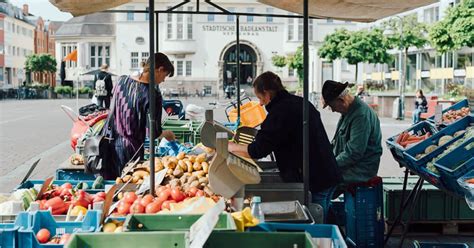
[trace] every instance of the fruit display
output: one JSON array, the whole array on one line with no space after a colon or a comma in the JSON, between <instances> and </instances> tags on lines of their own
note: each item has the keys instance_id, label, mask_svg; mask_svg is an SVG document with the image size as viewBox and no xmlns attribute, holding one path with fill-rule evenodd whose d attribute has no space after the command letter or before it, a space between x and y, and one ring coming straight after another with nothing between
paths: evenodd
<instances>
[{"instance_id":1,"label":"fruit display","mask_svg":"<svg viewBox=\"0 0 474 248\"><path fill-rule=\"evenodd\" d=\"M70 163L73 165L84 165L84 159L82 155L78 154L74 154L72 155L71 155L70 159Z\"/></svg>"},{"instance_id":2,"label":"fruit display","mask_svg":"<svg viewBox=\"0 0 474 248\"><path fill-rule=\"evenodd\" d=\"M106 233L116 233L123 232L123 229L124 221L115 220L111 220L104 224L102 231Z\"/></svg>"},{"instance_id":3,"label":"fruit display","mask_svg":"<svg viewBox=\"0 0 474 248\"><path fill-rule=\"evenodd\" d=\"M469 107L464 107L458 110L449 110L443 114L442 119L443 123L448 124L449 124L466 116L470 114L470 110Z\"/></svg>"},{"instance_id":4,"label":"fruit display","mask_svg":"<svg viewBox=\"0 0 474 248\"><path fill-rule=\"evenodd\" d=\"M403 132L397 137L396 143L403 147L404 148L408 148L406 147L412 146L430 137L431 135L430 131L423 135L409 134L407 131Z\"/></svg>"},{"instance_id":5,"label":"fruit display","mask_svg":"<svg viewBox=\"0 0 474 248\"><path fill-rule=\"evenodd\" d=\"M70 239L71 235L66 233L61 235L57 235L51 238L51 234L49 230L45 228L42 228L37 232L36 237L40 244L58 244L62 245L66 244L69 239Z\"/></svg>"}]
</instances>

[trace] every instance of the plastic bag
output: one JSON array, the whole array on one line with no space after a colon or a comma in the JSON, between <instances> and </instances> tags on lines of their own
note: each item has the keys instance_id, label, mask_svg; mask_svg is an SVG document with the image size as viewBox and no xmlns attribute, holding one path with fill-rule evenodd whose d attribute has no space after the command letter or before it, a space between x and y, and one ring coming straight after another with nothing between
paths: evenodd
<instances>
[{"instance_id":1,"label":"plastic bag","mask_svg":"<svg viewBox=\"0 0 474 248\"><path fill-rule=\"evenodd\" d=\"M176 156L181 152L189 153L191 150L192 145L188 147L188 146L181 144L177 141L169 141L164 138L162 138L158 146L159 155L162 156L167 156L165 155L172 156Z\"/></svg>"},{"instance_id":2,"label":"plastic bag","mask_svg":"<svg viewBox=\"0 0 474 248\"><path fill-rule=\"evenodd\" d=\"M98 105L99 103L97 98L94 94L91 100L91 103Z\"/></svg>"}]
</instances>

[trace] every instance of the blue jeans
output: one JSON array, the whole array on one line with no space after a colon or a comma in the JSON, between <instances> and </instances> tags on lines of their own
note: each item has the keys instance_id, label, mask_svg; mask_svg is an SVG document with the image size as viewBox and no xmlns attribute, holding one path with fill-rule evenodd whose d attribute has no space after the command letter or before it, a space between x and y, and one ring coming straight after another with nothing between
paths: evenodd
<instances>
[{"instance_id":1,"label":"blue jeans","mask_svg":"<svg viewBox=\"0 0 474 248\"><path fill-rule=\"evenodd\" d=\"M331 199L337 187L338 186L335 186L319 192L311 192L312 194L312 203L316 203L320 205L323 209L324 219L324 223L326 223L327 219L328 212L331 204Z\"/></svg>"},{"instance_id":2,"label":"blue jeans","mask_svg":"<svg viewBox=\"0 0 474 248\"><path fill-rule=\"evenodd\" d=\"M414 110L412 115L413 123L414 124L418 123L419 121L420 123L420 116L422 112L421 109L418 108Z\"/></svg>"}]
</instances>

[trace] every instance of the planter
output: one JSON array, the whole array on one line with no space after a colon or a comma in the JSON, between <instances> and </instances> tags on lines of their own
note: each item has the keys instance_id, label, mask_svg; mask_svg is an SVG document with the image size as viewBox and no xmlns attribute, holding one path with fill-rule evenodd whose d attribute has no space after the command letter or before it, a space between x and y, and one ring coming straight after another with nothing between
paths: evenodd
<instances>
[{"instance_id":1,"label":"planter","mask_svg":"<svg viewBox=\"0 0 474 248\"><path fill-rule=\"evenodd\" d=\"M79 94L79 98L84 99L89 99L89 97L90 99L89 94Z\"/></svg>"}]
</instances>

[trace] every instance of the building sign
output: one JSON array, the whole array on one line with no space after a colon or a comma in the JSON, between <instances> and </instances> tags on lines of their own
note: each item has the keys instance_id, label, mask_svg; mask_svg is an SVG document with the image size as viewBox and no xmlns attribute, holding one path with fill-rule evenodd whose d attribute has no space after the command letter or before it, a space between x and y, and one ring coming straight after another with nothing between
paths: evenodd
<instances>
[{"instance_id":1,"label":"building sign","mask_svg":"<svg viewBox=\"0 0 474 248\"><path fill-rule=\"evenodd\" d=\"M259 26L253 25L242 25L238 28L240 28L240 35L257 36L261 33L273 33L278 32L278 26L276 25L263 25ZM203 25L202 27L202 31L207 32L222 32L224 36L225 35L236 35L235 33L236 29L236 25L229 24L225 25L217 24L213 24L215 25Z\"/></svg>"}]
</instances>

